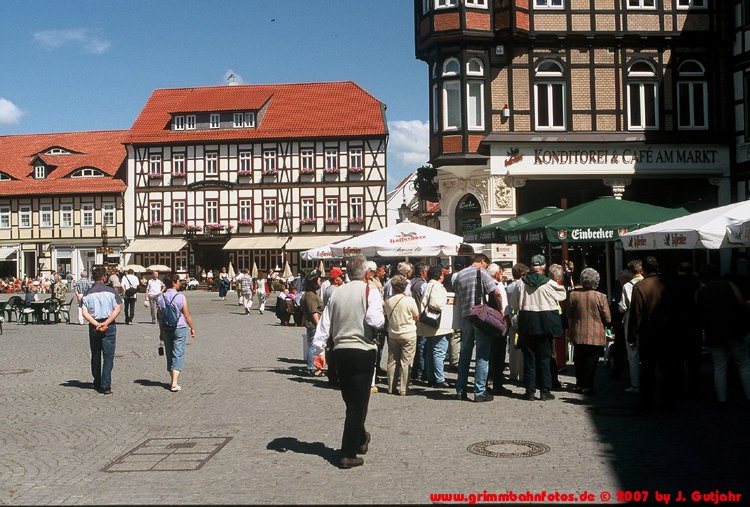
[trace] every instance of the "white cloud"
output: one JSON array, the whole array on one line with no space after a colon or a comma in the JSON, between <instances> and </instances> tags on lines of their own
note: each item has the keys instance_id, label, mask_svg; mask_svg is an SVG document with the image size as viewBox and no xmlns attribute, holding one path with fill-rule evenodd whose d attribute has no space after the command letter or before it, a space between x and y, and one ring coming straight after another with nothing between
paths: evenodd
<instances>
[{"instance_id":1,"label":"white cloud","mask_svg":"<svg viewBox=\"0 0 750 507\"><path fill-rule=\"evenodd\" d=\"M19 108L9 100L0 97L0 124L6 124L8 125L17 124L25 112Z\"/></svg>"},{"instance_id":2,"label":"white cloud","mask_svg":"<svg viewBox=\"0 0 750 507\"><path fill-rule=\"evenodd\" d=\"M106 52L110 49L111 45L109 41L102 38L89 29L72 29L70 30L51 30L35 32L32 36L36 42L49 49L57 49L68 45L81 47L84 52L91 54L102 54Z\"/></svg>"},{"instance_id":3,"label":"white cloud","mask_svg":"<svg viewBox=\"0 0 750 507\"><path fill-rule=\"evenodd\" d=\"M231 82L229 77L232 77L234 82L239 85L244 84L244 81L241 75L240 75L232 69L228 69L225 73L223 83L227 84Z\"/></svg>"},{"instance_id":4,"label":"white cloud","mask_svg":"<svg viewBox=\"0 0 750 507\"><path fill-rule=\"evenodd\" d=\"M388 167L389 171L388 188L392 188L409 174L429 161L429 123L416 120L408 120L406 121L392 121L388 123L389 130L388 153Z\"/></svg>"}]
</instances>

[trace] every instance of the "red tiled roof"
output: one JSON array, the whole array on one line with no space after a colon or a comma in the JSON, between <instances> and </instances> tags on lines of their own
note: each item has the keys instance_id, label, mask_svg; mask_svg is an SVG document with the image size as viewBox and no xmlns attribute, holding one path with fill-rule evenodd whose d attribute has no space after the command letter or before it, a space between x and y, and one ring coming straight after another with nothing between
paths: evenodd
<instances>
[{"instance_id":1,"label":"red tiled roof","mask_svg":"<svg viewBox=\"0 0 750 507\"><path fill-rule=\"evenodd\" d=\"M0 180L0 196L50 194L79 194L125 192L126 185L117 173L123 165L127 156L124 144L127 131L97 131L95 132L80 132L0 136L0 172L6 174L14 180ZM70 174L83 167L91 167L101 170L106 176L90 178L70 178ZM52 167L44 180L34 179L33 161L39 158ZM61 147L74 153L62 155L47 155L42 153L52 147Z\"/></svg>"},{"instance_id":2,"label":"red tiled roof","mask_svg":"<svg viewBox=\"0 0 750 507\"><path fill-rule=\"evenodd\" d=\"M387 131L383 110L383 104L353 82L220 86L216 87L165 89L155 90L131 128L129 143L161 143L176 142L298 138L373 136L385 135ZM266 108L262 116L258 119L256 128L193 130L171 131L171 113L181 113L259 109L264 103Z\"/></svg>"}]
</instances>

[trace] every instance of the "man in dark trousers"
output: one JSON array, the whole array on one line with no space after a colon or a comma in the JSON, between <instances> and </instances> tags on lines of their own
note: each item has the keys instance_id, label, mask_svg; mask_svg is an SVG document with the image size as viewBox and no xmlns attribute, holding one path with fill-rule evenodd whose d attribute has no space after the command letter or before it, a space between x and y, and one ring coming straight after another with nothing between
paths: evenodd
<instances>
[{"instance_id":1,"label":"man in dark trousers","mask_svg":"<svg viewBox=\"0 0 750 507\"><path fill-rule=\"evenodd\" d=\"M655 407L657 369L661 371L665 381L669 383L674 382L674 374L670 365L670 354L675 354L674 350L668 350L667 338L670 332L666 325L665 311L662 307L662 298L665 286L658 274L659 267L658 262L653 256L647 256L642 263L644 278L633 287L627 338L630 345L637 345L640 358L640 382L641 408L643 412L652 412ZM663 401L668 407L672 404L674 393L666 394L667 389L659 389L667 396Z\"/></svg>"},{"instance_id":2,"label":"man in dark trousers","mask_svg":"<svg viewBox=\"0 0 750 507\"><path fill-rule=\"evenodd\" d=\"M346 407L346 413L340 453L340 468L346 469L363 465L365 460L357 454L366 454L371 438L365 427L377 352L377 344L373 339L376 329L382 327L385 322L382 297L378 291L370 289L367 284L367 258L359 254L349 261L347 272L351 281L336 288L324 310L313 343L318 354L324 350L330 334L333 344L333 349L341 394Z\"/></svg>"},{"instance_id":3,"label":"man in dark trousers","mask_svg":"<svg viewBox=\"0 0 750 507\"><path fill-rule=\"evenodd\" d=\"M111 383L111 376L114 360L116 344L116 325L115 320L121 310L122 301L118 289L106 285L108 277L105 266L97 266L92 269L94 284L83 297L82 313L84 318L89 324L89 335L91 355L91 369L95 388L105 395L112 394Z\"/></svg>"}]
</instances>

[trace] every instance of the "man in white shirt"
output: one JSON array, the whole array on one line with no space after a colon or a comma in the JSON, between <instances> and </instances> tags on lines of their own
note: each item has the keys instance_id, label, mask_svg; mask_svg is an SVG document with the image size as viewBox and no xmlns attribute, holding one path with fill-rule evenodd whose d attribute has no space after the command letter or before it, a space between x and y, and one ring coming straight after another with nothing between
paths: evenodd
<instances>
[{"instance_id":1,"label":"man in white shirt","mask_svg":"<svg viewBox=\"0 0 750 507\"><path fill-rule=\"evenodd\" d=\"M139 284L138 278L134 274L134 269L129 269L125 275L123 275L120 285L122 295L125 309L125 324L130 325L132 324L134 317L134 311L136 303Z\"/></svg>"},{"instance_id":2,"label":"man in white shirt","mask_svg":"<svg viewBox=\"0 0 750 507\"><path fill-rule=\"evenodd\" d=\"M159 273L156 271L152 271L152 278L148 281L147 288L147 295L150 305L150 309L152 320L152 324L156 324L157 320L157 309L158 311L157 301L164 289L164 284L159 278Z\"/></svg>"}]
</instances>

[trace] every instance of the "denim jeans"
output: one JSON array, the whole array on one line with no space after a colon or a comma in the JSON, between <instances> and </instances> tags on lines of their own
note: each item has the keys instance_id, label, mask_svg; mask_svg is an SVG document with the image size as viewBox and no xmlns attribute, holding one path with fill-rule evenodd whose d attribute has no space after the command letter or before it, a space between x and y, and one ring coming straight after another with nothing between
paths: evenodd
<instances>
[{"instance_id":1,"label":"denim jeans","mask_svg":"<svg viewBox=\"0 0 750 507\"><path fill-rule=\"evenodd\" d=\"M426 347L426 337L418 335L416 343L416 350L412 366L411 377L414 381L426 377L426 365L425 361Z\"/></svg>"},{"instance_id":2,"label":"denim jeans","mask_svg":"<svg viewBox=\"0 0 750 507\"><path fill-rule=\"evenodd\" d=\"M444 369L444 363L448 349L449 339L449 334L442 335L430 336L426 337L425 352L425 367L428 381L434 383L440 383L445 382Z\"/></svg>"},{"instance_id":3,"label":"denim jeans","mask_svg":"<svg viewBox=\"0 0 750 507\"><path fill-rule=\"evenodd\" d=\"M524 358L523 375L524 383L527 393L536 393L536 383L537 369L541 374L541 383L540 390L543 392L550 392L552 385L550 366L551 352L549 336L525 336L523 341L524 345L522 348Z\"/></svg>"},{"instance_id":4,"label":"denim jeans","mask_svg":"<svg viewBox=\"0 0 750 507\"><path fill-rule=\"evenodd\" d=\"M111 387L111 381L116 345L116 323L110 324L105 332L98 332L94 326L89 325L89 335L91 355L91 369L93 377L94 387L103 389Z\"/></svg>"},{"instance_id":5,"label":"denim jeans","mask_svg":"<svg viewBox=\"0 0 750 507\"><path fill-rule=\"evenodd\" d=\"M134 313L136 302L136 297L124 297L123 299L125 315L125 322L126 324L133 321L134 317Z\"/></svg>"},{"instance_id":6,"label":"denim jeans","mask_svg":"<svg viewBox=\"0 0 750 507\"><path fill-rule=\"evenodd\" d=\"M476 354L474 388L475 395L483 396L485 392L488 373L488 366L492 337L474 326L468 317L463 317L462 321L461 336L461 347L459 359L459 364L456 387L457 394L465 394L468 381L469 368L475 343L476 343Z\"/></svg>"},{"instance_id":7,"label":"denim jeans","mask_svg":"<svg viewBox=\"0 0 750 507\"><path fill-rule=\"evenodd\" d=\"M167 364L167 371L170 372L173 370L178 371L183 371L184 363L185 348L187 337L188 328L177 328L173 331L162 331L161 333L165 348L165 353Z\"/></svg>"},{"instance_id":8,"label":"denim jeans","mask_svg":"<svg viewBox=\"0 0 750 507\"><path fill-rule=\"evenodd\" d=\"M741 342L719 347L708 347L712 356L714 375L714 384L718 402L725 402L727 399L727 368L729 355L732 356L737 367L746 397L750 401L750 358L748 355L748 347L750 343L750 336L746 336Z\"/></svg>"},{"instance_id":9,"label":"denim jeans","mask_svg":"<svg viewBox=\"0 0 750 507\"><path fill-rule=\"evenodd\" d=\"M308 371L312 371L315 370L314 363L314 359L316 351L316 347L313 345L313 341L316 329L317 328L306 328L306 336L303 348L306 352L306 366Z\"/></svg>"}]
</instances>

